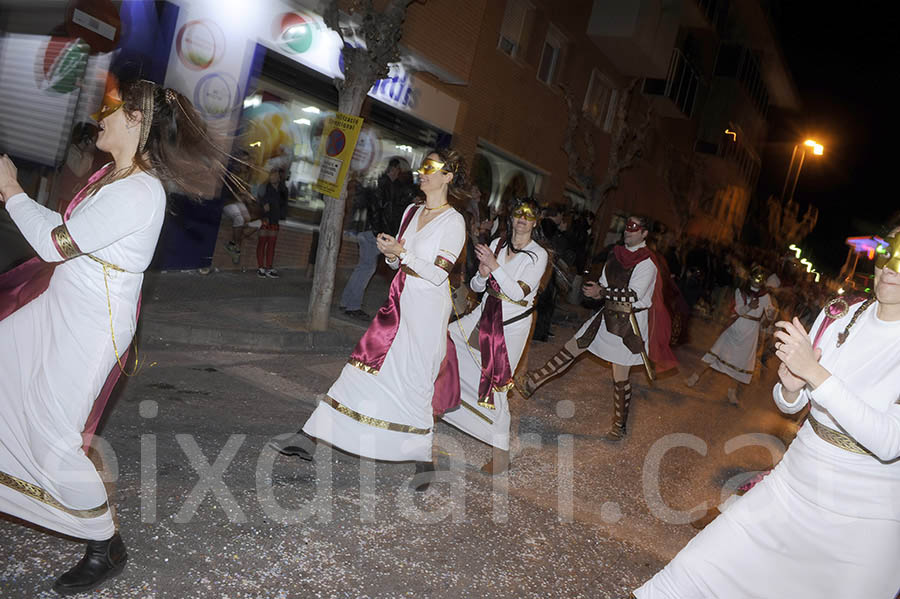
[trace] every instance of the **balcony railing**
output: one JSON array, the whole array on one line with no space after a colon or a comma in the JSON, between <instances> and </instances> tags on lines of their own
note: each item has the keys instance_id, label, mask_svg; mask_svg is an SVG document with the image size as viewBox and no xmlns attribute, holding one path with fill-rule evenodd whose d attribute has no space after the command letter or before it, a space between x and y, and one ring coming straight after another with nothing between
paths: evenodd
<instances>
[{"instance_id":1,"label":"balcony railing","mask_svg":"<svg viewBox=\"0 0 900 599\"><path fill-rule=\"evenodd\" d=\"M662 96L669 99L677 108L683 117L688 118L692 117L701 81L700 74L677 47L673 52L666 80L658 79L645 79L643 89L644 94Z\"/></svg>"}]
</instances>

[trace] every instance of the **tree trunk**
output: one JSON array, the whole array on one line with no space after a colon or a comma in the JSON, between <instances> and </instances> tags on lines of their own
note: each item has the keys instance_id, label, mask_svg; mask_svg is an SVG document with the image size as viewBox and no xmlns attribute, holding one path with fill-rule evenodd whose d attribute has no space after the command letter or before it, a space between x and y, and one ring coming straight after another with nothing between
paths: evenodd
<instances>
[{"instance_id":1,"label":"tree trunk","mask_svg":"<svg viewBox=\"0 0 900 599\"><path fill-rule=\"evenodd\" d=\"M319 238L314 275L308 310L308 323L311 331L327 331L331 305L333 298L336 269L342 236L342 229L346 198L346 178L338 199L326 197L322 218L319 227ZM359 116L370 85L362 89L360 85L351 83L344 85L340 92L339 111L352 116Z\"/></svg>"}]
</instances>

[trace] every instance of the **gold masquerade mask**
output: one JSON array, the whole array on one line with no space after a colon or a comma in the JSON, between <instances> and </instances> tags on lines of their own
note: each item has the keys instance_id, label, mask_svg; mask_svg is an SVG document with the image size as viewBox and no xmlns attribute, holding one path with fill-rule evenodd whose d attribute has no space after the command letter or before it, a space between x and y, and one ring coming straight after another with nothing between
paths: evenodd
<instances>
[{"instance_id":1,"label":"gold masquerade mask","mask_svg":"<svg viewBox=\"0 0 900 599\"><path fill-rule=\"evenodd\" d=\"M537 216L532 207L532 206L526 203L516 208L512 214L513 217L516 218L524 219L531 222L535 222L537 220Z\"/></svg>"},{"instance_id":2,"label":"gold masquerade mask","mask_svg":"<svg viewBox=\"0 0 900 599\"><path fill-rule=\"evenodd\" d=\"M879 268L888 268L900 274L900 233L897 233L893 236L882 240L887 243L888 247L881 246L878 248L875 259L875 266Z\"/></svg>"},{"instance_id":3,"label":"gold masquerade mask","mask_svg":"<svg viewBox=\"0 0 900 599\"><path fill-rule=\"evenodd\" d=\"M98 123L118 110L124 105L124 101L116 97L110 93L104 94L103 102L100 109L91 115L91 118L98 122Z\"/></svg>"},{"instance_id":4,"label":"gold masquerade mask","mask_svg":"<svg viewBox=\"0 0 900 599\"><path fill-rule=\"evenodd\" d=\"M446 173L450 172L444 169L445 163L443 162L437 161L430 159L426 159L421 166L417 171L420 175L428 175L432 174L436 172L442 172Z\"/></svg>"}]
</instances>

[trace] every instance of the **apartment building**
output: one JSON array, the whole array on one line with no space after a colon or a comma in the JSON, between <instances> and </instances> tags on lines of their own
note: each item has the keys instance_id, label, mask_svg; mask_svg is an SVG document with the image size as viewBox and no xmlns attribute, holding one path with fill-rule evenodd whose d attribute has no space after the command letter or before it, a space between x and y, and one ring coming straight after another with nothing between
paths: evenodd
<instances>
[{"instance_id":1,"label":"apartment building","mask_svg":"<svg viewBox=\"0 0 900 599\"><path fill-rule=\"evenodd\" d=\"M617 226L616 213L645 212L675 230L719 240L732 239L741 229L760 168L769 105L797 108L798 97L761 0L430 0L409 5L399 61L387 77L373 86L361 113L366 122L350 169L360 185L371 185L393 157L415 167L431 146L451 144L469 157L474 183L493 206L515 195L537 195L542 202L601 211L600 227ZM152 56L153 78L189 96L217 131L235 138L262 168L283 167L289 171L290 205L279 242L277 260L283 266L306 265L325 198L312 191L315 155L325 117L338 107L333 79L342 77L341 39L323 24L318 1L259 0L253 1L174 0L170 2L121 2L119 52L133 59ZM642 138L640 157L600 207L572 177L563 147L573 110L581 121L577 145L583 159L592 154L594 180L604 180L622 103L629 96L629 124L637 127L650 112L650 124ZM162 243L172 259L161 259L161 266L184 267L205 265L232 266L222 248L230 228L217 217L222 205L211 201L200 215L192 207L180 221L170 225ZM14 4L6 28L28 34L47 33L27 3ZM341 262L352 265L356 246L345 242ZM63 4L41 0L42 16ZM114 66L122 57L94 54L85 67L105 56ZM57 163L43 171L50 187Z\"/></svg>"}]
</instances>

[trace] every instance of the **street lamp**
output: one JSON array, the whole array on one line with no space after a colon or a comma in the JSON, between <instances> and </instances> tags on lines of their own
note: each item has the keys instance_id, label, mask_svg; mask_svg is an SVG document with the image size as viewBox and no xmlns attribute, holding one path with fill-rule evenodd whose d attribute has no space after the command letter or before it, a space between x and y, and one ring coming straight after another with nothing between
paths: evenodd
<instances>
[{"instance_id":1,"label":"street lamp","mask_svg":"<svg viewBox=\"0 0 900 599\"><path fill-rule=\"evenodd\" d=\"M823 155L824 151L824 146L811 139L807 139L802 144L796 144L794 147L782 194L782 198L786 199L786 204L791 202L798 182L799 176L801 170L806 156L807 148L811 149L813 154L819 156ZM797 159L798 153L799 149L799 160ZM790 187L790 193L787 192ZM795 164L797 165L795 170Z\"/></svg>"}]
</instances>

